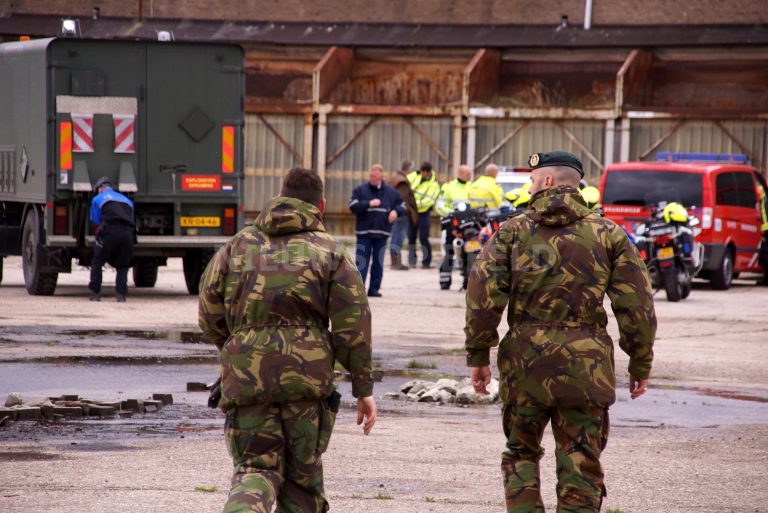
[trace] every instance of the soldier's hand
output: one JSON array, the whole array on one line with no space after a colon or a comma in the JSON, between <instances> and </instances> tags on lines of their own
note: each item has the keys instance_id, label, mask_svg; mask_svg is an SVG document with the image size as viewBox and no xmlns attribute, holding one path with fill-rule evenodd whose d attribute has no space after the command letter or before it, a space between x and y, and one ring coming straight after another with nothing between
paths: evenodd
<instances>
[{"instance_id":1,"label":"soldier's hand","mask_svg":"<svg viewBox=\"0 0 768 513\"><path fill-rule=\"evenodd\" d=\"M362 398L358 398L357 407L357 425L363 424L363 431L366 436L371 432L376 420L376 405L373 397L371 396Z\"/></svg>"},{"instance_id":2,"label":"soldier's hand","mask_svg":"<svg viewBox=\"0 0 768 513\"><path fill-rule=\"evenodd\" d=\"M369 201L369 207L377 207L381 205L381 200L376 198Z\"/></svg>"},{"instance_id":3,"label":"soldier's hand","mask_svg":"<svg viewBox=\"0 0 768 513\"><path fill-rule=\"evenodd\" d=\"M388 217L388 221L390 224L394 223L398 216L397 211L393 210L389 212Z\"/></svg>"},{"instance_id":4,"label":"soldier's hand","mask_svg":"<svg viewBox=\"0 0 768 513\"><path fill-rule=\"evenodd\" d=\"M486 387L490 384L492 374L491 373L490 366L485 366L481 367L472 367L470 379L476 393L484 395L488 395L489 393Z\"/></svg>"},{"instance_id":5,"label":"soldier's hand","mask_svg":"<svg viewBox=\"0 0 768 513\"><path fill-rule=\"evenodd\" d=\"M649 379L640 379L630 375L629 384L629 388L631 396L633 400L639 397L644 394L647 390L649 383Z\"/></svg>"}]
</instances>

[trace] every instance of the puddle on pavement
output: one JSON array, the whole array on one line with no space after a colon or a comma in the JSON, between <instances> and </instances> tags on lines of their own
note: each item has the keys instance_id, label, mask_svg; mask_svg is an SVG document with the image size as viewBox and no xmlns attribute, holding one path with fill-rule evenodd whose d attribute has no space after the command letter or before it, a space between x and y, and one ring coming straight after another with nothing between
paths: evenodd
<instances>
[{"instance_id":1,"label":"puddle on pavement","mask_svg":"<svg viewBox=\"0 0 768 513\"><path fill-rule=\"evenodd\" d=\"M145 340L158 340L194 344L204 344L208 343L202 332L175 330L156 331L146 330L67 330L62 332L62 334L73 335L83 338L96 337L114 337L119 336L129 338L135 338Z\"/></svg>"},{"instance_id":2,"label":"puddle on pavement","mask_svg":"<svg viewBox=\"0 0 768 513\"><path fill-rule=\"evenodd\" d=\"M0 462L17 462L40 461L51 461L63 459L62 455L30 451L28 452L15 451L13 452L4 452L0 453Z\"/></svg>"}]
</instances>

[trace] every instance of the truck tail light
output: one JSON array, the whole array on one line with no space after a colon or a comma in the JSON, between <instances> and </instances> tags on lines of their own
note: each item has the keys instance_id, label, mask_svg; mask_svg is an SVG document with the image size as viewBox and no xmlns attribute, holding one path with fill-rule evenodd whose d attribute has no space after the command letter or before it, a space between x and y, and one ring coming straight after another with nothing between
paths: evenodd
<instances>
[{"instance_id":1,"label":"truck tail light","mask_svg":"<svg viewBox=\"0 0 768 513\"><path fill-rule=\"evenodd\" d=\"M69 211L67 205L54 205L54 235L64 235L68 234L69 225L69 221L68 217Z\"/></svg>"},{"instance_id":2,"label":"truck tail light","mask_svg":"<svg viewBox=\"0 0 768 513\"><path fill-rule=\"evenodd\" d=\"M224 235L234 235L235 233L236 221L235 208L224 208L224 216L222 230Z\"/></svg>"},{"instance_id":3,"label":"truck tail light","mask_svg":"<svg viewBox=\"0 0 768 513\"><path fill-rule=\"evenodd\" d=\"M702 229L709 229L712 227L713 219L713 209L709 207L704 207L702 210L702 226L701 224Z\"/></svg>"}]
</instances>

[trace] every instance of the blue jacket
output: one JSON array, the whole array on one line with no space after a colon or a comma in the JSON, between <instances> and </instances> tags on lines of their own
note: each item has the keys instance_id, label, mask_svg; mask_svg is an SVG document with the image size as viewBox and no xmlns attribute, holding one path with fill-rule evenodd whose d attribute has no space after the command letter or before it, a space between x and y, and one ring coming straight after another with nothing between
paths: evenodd
<instances>
[{"instance_id":1,"label":"blue jacket","mask_svg":"<svg viewBox=\"0 0 768 513\"><path fill-rule=\"evenodd\" d=\"M93 198L90 207L90 218L93 223L97 225L106 224L119 224L134 225L133 202L128 198L122 194L112 189L108 189Z\"/></svg>"},{"instance_id":2,"label":"blue jacket","mask_svg":"<svg viewBox=\"0 0 768 513\"><path fill-rule=\"evenodd\" d=\"M407 214L406 206L400 194L397 190L383 182L377 187L372 186L369 181L355 188L350 199L349 208L356 216L356 225L355 230L358 237L377 239L382 238L386 239L389 235L391 230L391 225L388 221L388 215L393 210L397 211L398 217ZM372 199L379 199L382 203L376 207L369 207Z\"/></svg>"}]
</instances>

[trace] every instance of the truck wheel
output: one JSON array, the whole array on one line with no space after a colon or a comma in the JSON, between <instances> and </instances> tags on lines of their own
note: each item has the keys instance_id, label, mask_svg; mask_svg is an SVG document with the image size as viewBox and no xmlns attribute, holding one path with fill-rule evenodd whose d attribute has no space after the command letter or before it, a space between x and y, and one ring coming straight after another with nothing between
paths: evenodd
<instances>
[{"instance_id":1,"label":"truck wheel","mask_svg":"<svg viewBox=\"0 0 768 513\"><path fill-rule=\"evenodd\" d=\"M726 290L730 288L733 278L733 252L729 249L725 251L725 252L718 268L718 269L711 271L710 280L710 285L713 290Z\"/></svg>"},{"instance_id":2,"label":"truck wheel","mask_svg":"<svg viewBox=\"0 0 768 513\"><path fill-rule=\"evenodd\" d=\"M677 302L681 300L683 292L679 277L677 267L672 267L664 270L662 274L662 280L668 301L673 302Z\"/></svg>"},{"instance_id":3,"label":"truck wheel","mask_svg":"<svg viewBox=\"0 0 768 513\"><path fill-rule=\"evenodd\" d=\"M186 286L190 295L198 295L200 282L203 273L212 255L210 252L204 252L193 251L186 254L183 258L183 269Z\"/></svg>"},{"instance_id":4,"label":"truck wheel","mask_svg":"<svg viewBox=\"0 0 768 513\"><path fill-rule=\"evenodd\" d=\"M58 273L47 273L41 272L42 262L45 250L40 242L41 238L41 228L37 211L33 210L28 214L23 227L22 236L22 255L23 273L25 282L25 286L29 294L34 295L53 295L57 285Z\"/></svg>"},{"instance_id":5,"label":"truck wheel","mask_svg":"<svg viewBox=\"0 0 768 513\"><path fill-rule=\"evenodd\" d=\"M134 264L132 273L134 285L139 288L151 288L155 286L157 280L158 270L158 264L155 260L149 259L137 259Z\"/></svg>"}]
</instances>

